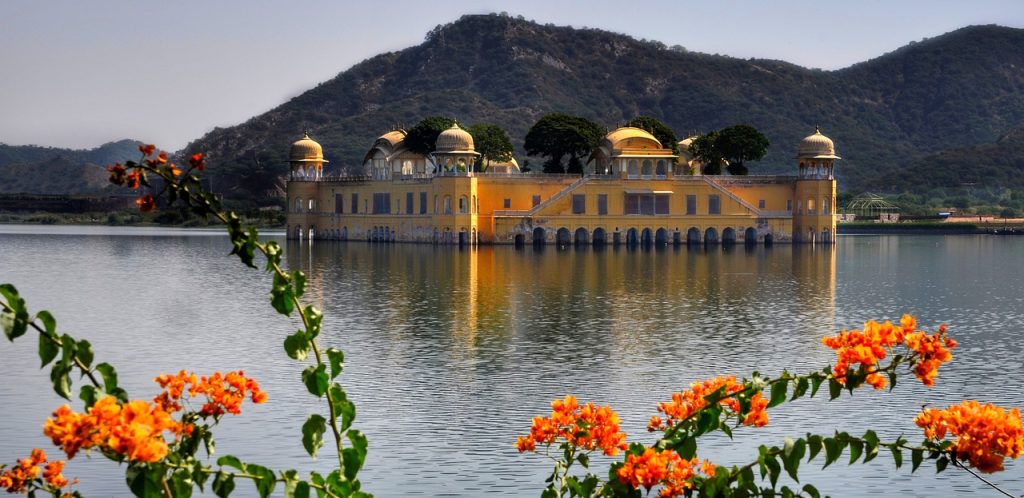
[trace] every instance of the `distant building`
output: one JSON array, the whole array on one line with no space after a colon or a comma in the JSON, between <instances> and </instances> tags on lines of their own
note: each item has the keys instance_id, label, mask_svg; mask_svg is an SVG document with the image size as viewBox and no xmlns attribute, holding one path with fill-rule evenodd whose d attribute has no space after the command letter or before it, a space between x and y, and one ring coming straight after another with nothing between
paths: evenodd
<instances>
[{"instance_id":1,"label":"distant building","mask_svg":"<svg viewBox=\"0 0 1024 498\"><path fill-rule=\"evenodd\" d=\"M290 154L291 174L287 188L288 238L455 244L596 244L765 243L777 242L834 243L836 220L834 162L838 160L832 140L817 131L799 143L797 175L751 176L702 176L695 158L677 155L644 129L622 127L607 134L590 156L584 175L521 173L516 161L492 165L484 172L473 172L471 166L478 157L471 135L456 124L439 134L433 154L417 154L404 147L405 131L394 130L379 137L364 157L362 176L324 177L322 147L307 136L294 143Z\"/></svg>"}]
</instances>

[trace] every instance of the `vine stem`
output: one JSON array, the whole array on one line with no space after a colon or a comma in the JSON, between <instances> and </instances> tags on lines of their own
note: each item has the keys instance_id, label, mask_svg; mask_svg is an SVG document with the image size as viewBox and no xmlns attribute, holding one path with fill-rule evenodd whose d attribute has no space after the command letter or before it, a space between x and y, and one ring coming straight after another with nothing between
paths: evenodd
<instances>
[{"instance_id":1,"label":"vine stem","mask_svg":"<svg viewBox=\"0 0 1024 498\"><path fill-rule=\"evenodd\" d=\"M241 472L224 472L227 474L237 478L242 478L257 481L264 479L263 476ZM325 496L333 498L342 498L341 496L333 493L326 486L306 481L310 487L324 492ZM210 467L199 467L199 471L208 475L213 475L219 472L223 472L223 469L216 470ZM170 468L197 470L193 467L176 464L167 463L166 466ZM287 479L275 477L274 481L286 483Z\"/></svg>"},{"instance_id":2,"label":"vine stem","mask_svg":"<svg viewBox=\"0 0 1024 498\"><path fill-rule=\"evenodd\" d=\"M73 357L75 365L87 376L94 387L101 387L101 383L96 378L93 374L93 371L80 360L76 353ZM63 348L63 342L58 338L51 335L43 328L38 325L34 319L27 324L56 345ZM14 309L5 302L0 301L4 312L14 313Z\"/></svg>"},{"instance_id":3,"label":"vine stem","mask_svg":"<svg viewBox=\"0 0 1024 498\"><path fill-rule=\"evenodd\" d=\"M954 466L962 469L966 471L973 476L984 483L1005 496L1012 498L1017 498L1012 495L1006 491L1002 489L979 474L975 472L967 466L963 465L956 459L954 454L954 458L950 458L953 462Z\"/></svg>"}]
</instances>

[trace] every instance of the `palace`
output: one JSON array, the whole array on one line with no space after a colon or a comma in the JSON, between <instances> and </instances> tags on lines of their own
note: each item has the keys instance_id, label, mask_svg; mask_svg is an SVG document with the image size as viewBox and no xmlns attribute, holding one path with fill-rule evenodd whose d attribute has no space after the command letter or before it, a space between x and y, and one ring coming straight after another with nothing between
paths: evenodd
<instances>
[{"instance_id":1,"label":"palace","mask_svg":"<svg viewBox=\"0 0 1024 498\"><path fill-rule=\"evenodd\" d=\"M794 242L799 243L834 243L836 222L834 163L838 158L832 140L817 131L799 143L796 175L749 176L699 175L700 164L686 152L690 139L680 141L678 155L645 130L623 126L607 134L589 156L584 175L522 173L515 161L489 165L483 173L471 171L477 157L472 136L456 124L439 134L434 152L423 156L404 147L405 131L395 130L378 137L364 158L362 176L325 176L322 147L307 136L293 143L290 155L291 172L287 192L287 238L454 244L689 244Z\"/></svg>"}]
</instances>

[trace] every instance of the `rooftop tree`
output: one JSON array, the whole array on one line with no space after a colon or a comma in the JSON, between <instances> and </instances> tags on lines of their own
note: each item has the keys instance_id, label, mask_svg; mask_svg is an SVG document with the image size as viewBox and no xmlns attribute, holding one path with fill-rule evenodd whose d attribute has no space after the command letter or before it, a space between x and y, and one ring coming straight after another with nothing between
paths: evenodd
<instances>
[{"instance_id":1,"label":"rooftop tree","mask_svg":"<svg viewBox=\"0 0 1024 498\"><path fill-rule=\"evenodd\" d=\"M486 171L491 161L500 162L506 162L512 159L513 146L505 130L498 126L490 124L474 124L467 130L473 138L475 150L482 154L474 166L475 171Z\"/></svg>"},{"instance_id":2,"label":"rooftop tree","mask_svg":"<svg viewBox=\"0 0 1024 498\"><path fill-rule=\"evenodd\" d=\"M558 113L552 113L544 116L532 126L525 138L524 147L528 155L547 157L544 167L544 173L583 173L583 164L581 159L593 149L605 132L599 125L585 118ZM568 161L563 164L563 159L568 156Z\"/></svg>"},{"instance_id":3,"label":"rooftop tree","mask_svg":"<svg viewBox=\"0 0 1024 498\"><path fill-rule=\"evenodd\" d=\"M424 119L408 130L405 139L406 146L413 152L421 154L428 154L434 151L437 138L442 131L449 128L455 123L454 119L438 116L431 116Z\"/></svg>"}]
</instances>

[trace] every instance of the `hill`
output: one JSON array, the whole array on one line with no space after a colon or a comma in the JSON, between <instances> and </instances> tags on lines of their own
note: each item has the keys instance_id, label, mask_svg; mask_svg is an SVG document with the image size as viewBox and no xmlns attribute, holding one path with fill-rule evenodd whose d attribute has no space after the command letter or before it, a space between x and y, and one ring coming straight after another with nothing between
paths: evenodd
<instances>
[{"instance_id":1,"label":"hill","mask_svg":"<svg viewBox=\"0 0 1024 498\"><path fill-rule=\"evenodd\" d=\"M92 149L68 149L34 146L17 146L0 144L0 193L90 194L105 190L108 186L106 165L138 156L137 146L140 142L132 140L123 140L116 142L111 142Z\"/></svg>"}]
</instances>

